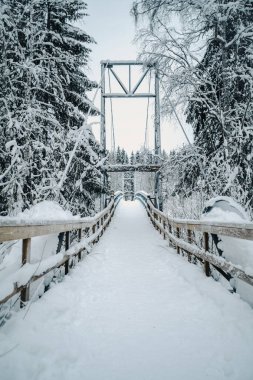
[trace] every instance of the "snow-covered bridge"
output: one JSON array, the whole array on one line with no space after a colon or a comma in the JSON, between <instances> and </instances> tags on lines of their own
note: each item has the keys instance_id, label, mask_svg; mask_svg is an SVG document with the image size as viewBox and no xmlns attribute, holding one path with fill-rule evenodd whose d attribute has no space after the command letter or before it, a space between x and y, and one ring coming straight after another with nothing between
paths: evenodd
<instances>
[{"instance_id":1,"label":"snow-covered bridge","mask_svg":"<svg viewBox=\"0 0 253 380\"><path fill-rule=\"evenodd\" d=\"M195 379L253 379L252 355L253 343L253 311L248 305L211 278L207 278L199 266L191 265L175 252L152 226L141 203L137 200L133 202L120 201L110 225L98 244L94 246L90 254L59 284L53 287L41 299L12 316L11 320L3 326L0 332L0 366L2 379L82 379L93 380L108 379L112 380Z\"/></svg>"},{"instance_id":2,"label":"snow-covered bridge","mask_svg":"<svg viewBox=\"0 0 253 380\"><path fill-rule=\"evenodd\" d=\"M86 0L56 1L4 1L0 13L1 52L0 125L1 130L0 155L0 380L56 379L116 380L253 379L252 349L253 345L253 148L253 70L253 0L205 1L167 1L141 0L117 2L94 0L94 39L81 28L87 12ZM101 78L90 78L96 71L96 60L90 59L91 46L96 40L115 56L116 50L124 60L101 60ZM137 25L138 60L128 59L127 39L131 34L125 22L130 9L123 11L123 4L128 3ZM160 98L164 117L161 130ZM117 101L129 103L125 111ZM171 215L195 219L176 219ZM134 98L138 104L130 110ZM100 94L100 110L96 105Z\"/></svg>"}]
</instances>

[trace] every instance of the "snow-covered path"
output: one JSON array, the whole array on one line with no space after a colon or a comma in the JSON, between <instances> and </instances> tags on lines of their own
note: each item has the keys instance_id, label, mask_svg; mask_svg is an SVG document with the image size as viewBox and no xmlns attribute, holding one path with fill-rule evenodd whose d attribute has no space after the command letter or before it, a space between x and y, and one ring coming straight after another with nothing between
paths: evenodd
<instances>
[{"instance_id":1,"label":"snow-covered path","mask_svg":"<svg viewBox=\"0 0 253 380\"><path fill-rule=\"evenodd\" d=\"M25 311L18 312L0 331L0 354L14 348L10 352L0 358L0 380L71 380L188 380L208 379L217 380L224 379L253 380L253 310L236 295L232 295L219 284L206 277L198 267L189 264L174 252L153 228L146 215L144 208L137 202L127 202L121 201L110 226L92 253L73 270L63 281L48 292L38 301L33 304L27 316L23 319Z\"/></svg>"}]
</instances>

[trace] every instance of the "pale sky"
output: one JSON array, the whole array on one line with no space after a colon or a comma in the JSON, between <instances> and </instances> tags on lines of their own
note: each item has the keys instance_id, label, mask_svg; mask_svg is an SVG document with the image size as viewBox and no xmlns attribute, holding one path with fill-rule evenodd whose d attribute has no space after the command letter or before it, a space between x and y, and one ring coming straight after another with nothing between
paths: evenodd
<instances>
[{"instance_id":1,"label":"pale sky","mask_svg":"<svg viewBox=\"0 0 253 380\"><path fill-rule=\"evenodd\" d=\"M134 43L135 31L134 19L129 14L133 0L87 0L89 17L85 17L85 24L80 26L96 40L97 44L91 46L92 51L90 60L88 76L99 83L100 81L100 60L137 60L138 48ZM138 150L144 143L147 108L147 99L112 99L112 105L113 111L116 146L118 145L125 148L129 152ZM186 142L178 123L174 118L169 121L161 120L162 149L169 150L181 145ZM106 99L106 106L107 149L111 149L111 131L110 100ZM150 103L149 122L149 147L153 149L154 132L152 115L153 117L153 99ZM95 125L93 128L96 137L99 137L99 125ZM100 91L95 101L96 106L100 109ZM123 80L126 79L123 72L118 72ZM136 72L135 79L137 82L139 74ZM147 89L148 81L142 85ZM112 81L112 89L116 89Z\"/></svg>"}]
</instances>

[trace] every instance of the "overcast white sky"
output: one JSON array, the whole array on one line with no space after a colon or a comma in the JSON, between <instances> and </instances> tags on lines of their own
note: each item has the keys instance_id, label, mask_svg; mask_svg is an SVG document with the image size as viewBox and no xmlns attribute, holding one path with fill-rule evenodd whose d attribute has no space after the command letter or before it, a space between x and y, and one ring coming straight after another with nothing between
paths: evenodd
<instances>
[{"instance_id":1,"label":"overcast white sky","mask_svg":"<svg viewBox=\"0 0 253 380\"><path fill-rule=\"evenodd\" d=\"M87 0L89 17L85 17L85 24L81 26L96 40L97 44L92 46L92 50L90 64L90 70L88 74L90 78L100 82L100 61L105 59L116 60L136 60L139 48L133 42L135 35L135 28L134 21L130 15L132 0ZM123 147L129 152L139 149L144 143L147 107L147 99L113 99L113 109L116 145ZM185 143L185 139L176 120L161 121L162 149L169 150ZM110 117L110 101L106 99L107 148L111 148L110 135L111 122ZM153 148L153 136L154 132L153 128L152 109L153 104L151 103L149 118L149 136L150 148ZM95 102L100 109L100 91ZM98 137L99 125L93 127L95 135ZM138 78L137 72L135 78L136 82ZM146 81L142 86L148 86Z\"/></svg>"}]
</instances>

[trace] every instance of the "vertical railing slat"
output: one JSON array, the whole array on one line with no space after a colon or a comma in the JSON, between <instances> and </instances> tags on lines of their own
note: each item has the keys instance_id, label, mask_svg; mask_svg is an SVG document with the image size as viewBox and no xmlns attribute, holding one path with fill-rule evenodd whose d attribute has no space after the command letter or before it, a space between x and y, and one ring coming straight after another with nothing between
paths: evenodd
<instances>
[{"instance_id":1,"label":"vertical railing slat","mask_svg":"<svg viewBox=\"0 0 253 380\"><path fill-rule=\"evenodd\" d=\"M179 238L180 238L180 231L179 227L176 227L176 237ZM180 248L177 244L176 248L177 250L177 254L180 254Z\"/></svg>"},{"instance_id":2,"label":"vertical railing slat","mask_svg":"<svg viewBox=\"0 0 253 380\"><path fill-rule=\"evenodd\" d=\"M206 252L210 251L209 250L209 236L207 232L204 232L203 235L203 245ZM209 262L205 260L204 263L204 270L207 277L209 277L211 275L210 266Z\"/></svg>"},{"instance_id":3,"label":"vertical railing slat","mask_svg":"<svg viewBox=\"0 0 253 380\"><path fill-rule=\"evenodd\" d=\"M69 249L70 245L70 233L68 230L65 234L65 250L67 251ZM65 263L65 275L67 275L69 271L69 258Z\"/></svg>"},{"instance_id":4,"label":"vertical railing slat","mask_svg":"<svg viewBox=\"0 0 253 380\"><path fill-rule=\"evenodd\" d=\"M22 266L28 263L30 263L31 249L31 238L26 238L28 239L23 239L22 244ZM21 307L23 307L25 302L29 301L30 286L29 282L21 292Z\"/></svg>"},{"instance_id":5,"label":"vertical railing slat","mask_svg":"<svg viewBox=\"0 0 253 380\"><path fill-rule=\"evenodd\" d=\"M82 238L82 228L78 229L78 241L80 242ZM82 257L82 251L79 251L78 254L78 260L80 261Z\"/></svg>"}]
</instances>

